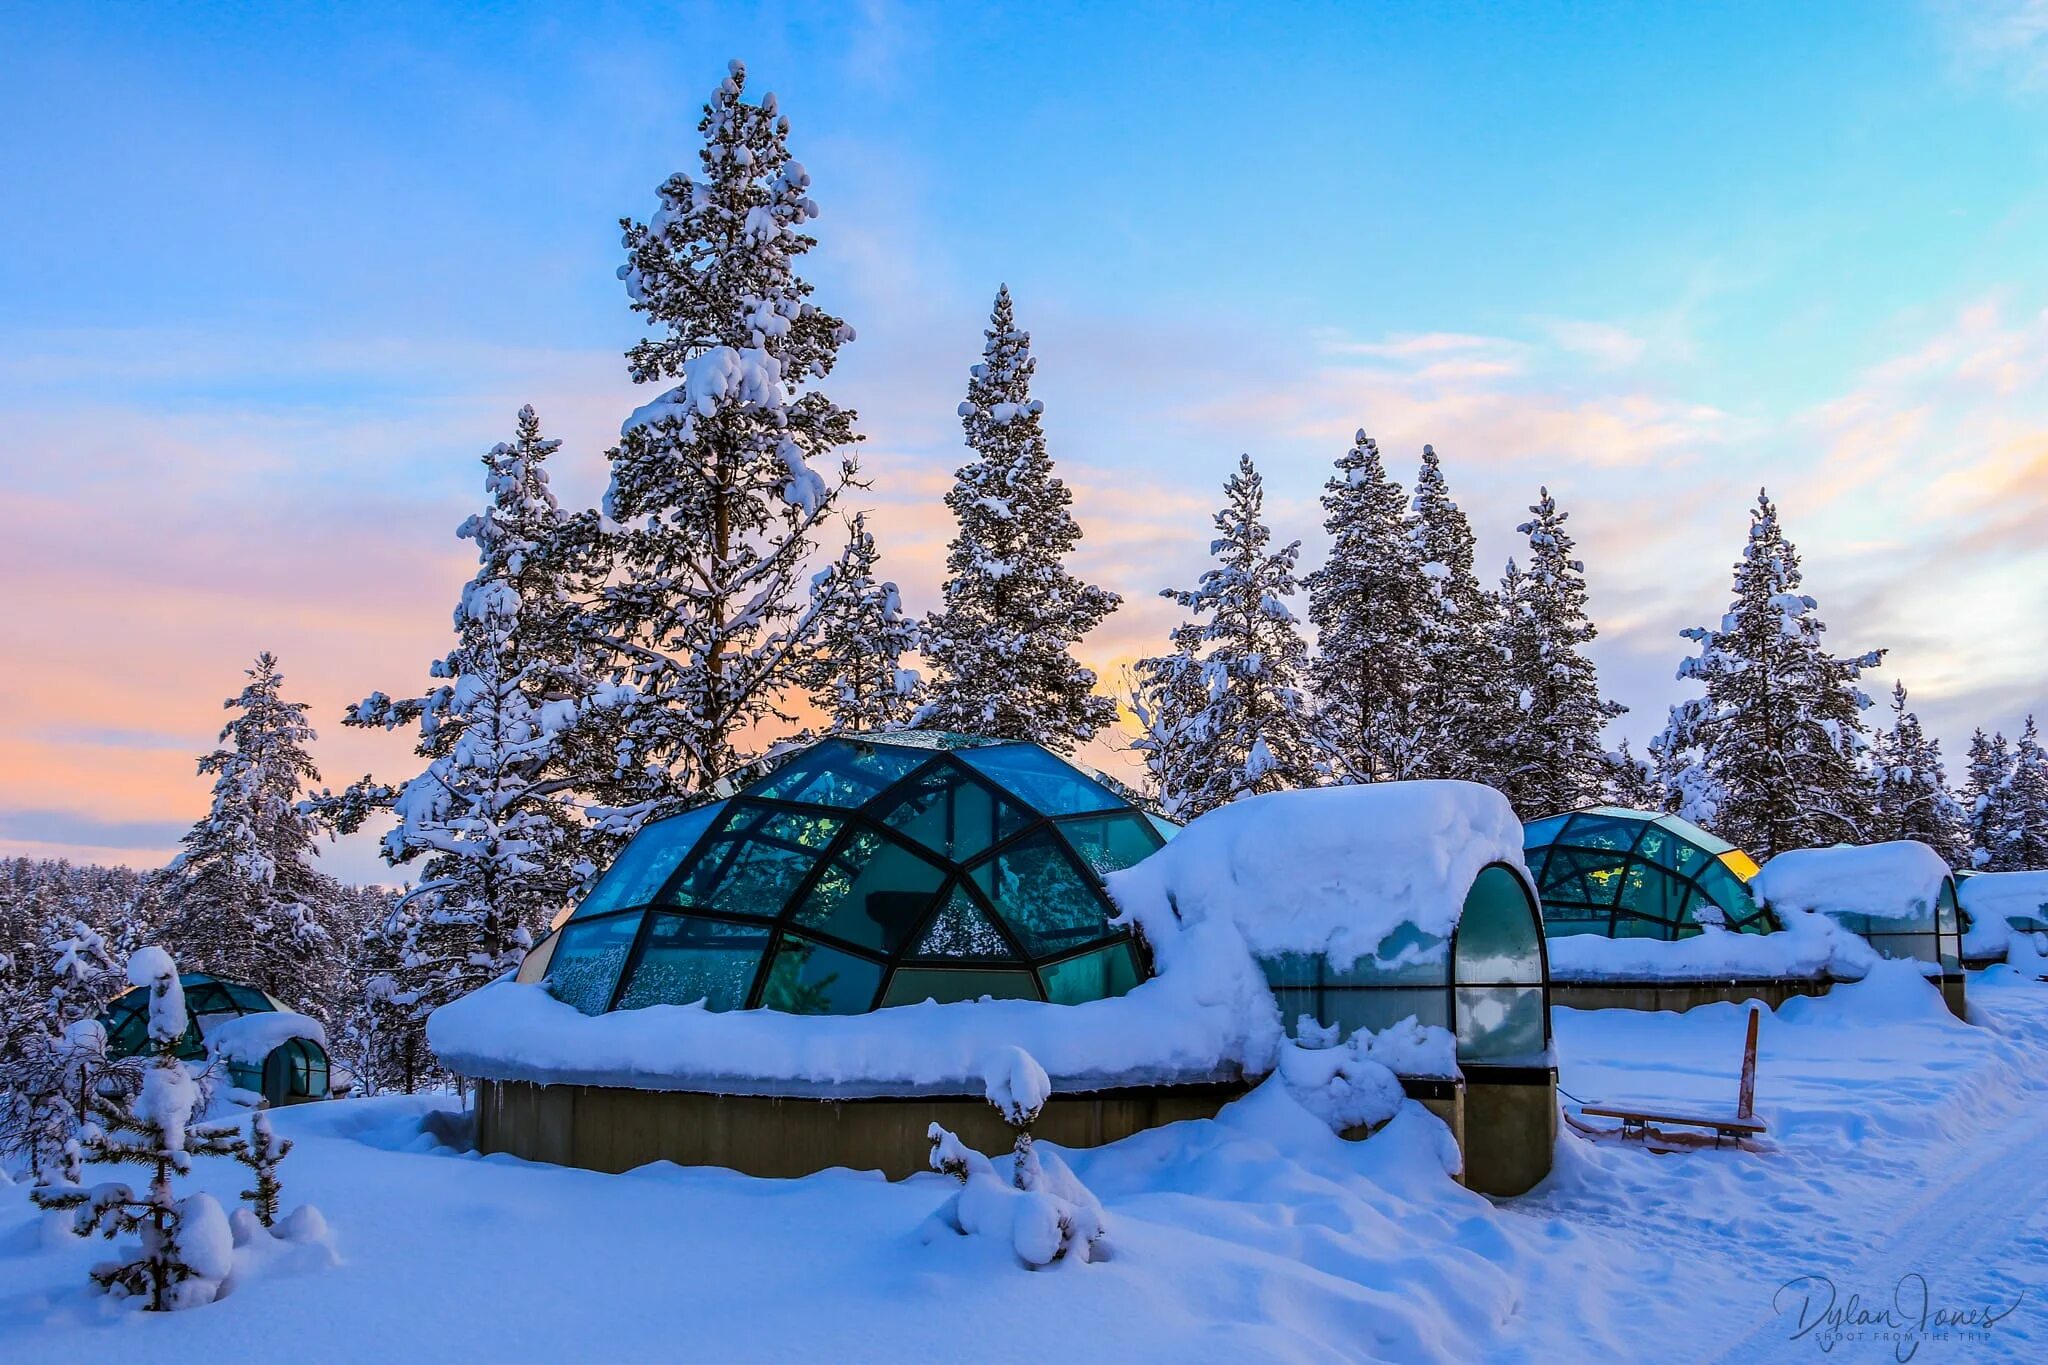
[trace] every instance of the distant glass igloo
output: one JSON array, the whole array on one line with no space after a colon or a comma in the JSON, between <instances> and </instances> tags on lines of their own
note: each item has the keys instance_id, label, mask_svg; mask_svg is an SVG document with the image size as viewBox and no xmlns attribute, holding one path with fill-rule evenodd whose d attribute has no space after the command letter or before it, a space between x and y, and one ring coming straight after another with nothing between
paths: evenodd
<instances>
[{"instance_id":1,"label":"distant glass igloo","mask_svg":"<svg viewBox=\"0 0 2048 1365\"><path fill-rule=\"evenodd\" d=\"M519 979L548 981L556 996L586 1014L702 1000L713 1011L762 1007L802 1014L855 1014L895 1005L993 998L1074 1003L1124 994L1145 975L1131 931L1115 926L1101 877L1146 858L1174 829L1036 744L912 730L822 740L775 764L724 798L643 827L559 931L528 955Z\"/></svg>"},{"instance_id":2,"label":"distant glass igloo","mask_svg":"<svg viewBox=\"0 0 2048 1365\"><path fill-rule=\"evenodd\" d=\"M1599 934L1614 938L1684 939L1698 934L1703 920L1738 932L1766 933L1776 927L1767 913L1758 907L1747 884L1759 867L1745 852L1678 816L1612 807L1595 807L1529 822L1525 828L1525 856L1542 902L1546 935Z\"/></svg>"}]
</instances>

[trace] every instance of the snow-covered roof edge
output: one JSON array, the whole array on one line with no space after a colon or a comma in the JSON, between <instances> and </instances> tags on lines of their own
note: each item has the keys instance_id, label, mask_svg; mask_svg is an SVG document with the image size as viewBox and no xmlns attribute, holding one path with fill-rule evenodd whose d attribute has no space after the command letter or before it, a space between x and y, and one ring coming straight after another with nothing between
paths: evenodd
<instances>
[{"instance_id":1,"label":"snow-covered roof edge","mask_svg":"<svg viewBox=\"0 0 2048 1365\"><path fill-rule=\"evenodd\" d=\"M1919 919L1933 912L1951 872L1946 863L1928 845L1910 839L1867 845L1848 845L1794 850L1779 854L1766 863L1750 884L1754 896L1776 913L1797 909L1832 914L1857 914L1883 920Z\"/></svg>"}]
</instances>

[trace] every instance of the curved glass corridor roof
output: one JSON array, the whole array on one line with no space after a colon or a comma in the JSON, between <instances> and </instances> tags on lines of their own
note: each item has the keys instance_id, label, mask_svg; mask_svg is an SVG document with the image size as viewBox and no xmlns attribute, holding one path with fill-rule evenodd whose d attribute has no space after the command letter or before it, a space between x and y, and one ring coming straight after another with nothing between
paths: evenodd
<instances>
[{"instance_id":1,"label":"curved glass corridor roof","mask_svg":"<svg viewBox=\"0 0 2048 1365\"><path fill-rule=\"evenodd\" d=\"M1770 916L1758 907L1746 884L1759 868L1746 853L1696 825L1672 815L1610 807L1596 807L1530 822L1525 827L1525 854L1542 902L1547 936L1587 933L1672 940L1698 935L1703 918L1739 932L1766 933L1776 927Z\"/></svg>"},{"instance_id":2,"label":"curved glass corridor roof","mask_svg":"<svg viewBox=\"0 0 2048 1365\"><path fill-rule=\"evenodd\" d=\"M643 827L558 932L534 951L519 976L548 980L555 995L588 1014L661 1003L845 1014L931 999L946 1002L993 996L1070 1003L1123 994L1144 974L1130 931L1115 927L1101 876L1154 852L1170 831L1106 785L1036 745L914 730L827 739L752 770L718 800Z\"/></svg>"}]
</instances>

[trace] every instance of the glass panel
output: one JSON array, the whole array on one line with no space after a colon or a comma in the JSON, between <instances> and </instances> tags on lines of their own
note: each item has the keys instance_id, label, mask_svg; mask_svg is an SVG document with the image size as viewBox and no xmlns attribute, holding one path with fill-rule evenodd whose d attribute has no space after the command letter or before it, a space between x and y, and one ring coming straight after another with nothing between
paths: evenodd
<instances>
[{"instance_id":1,"label":"glass panel","mask_svg":"<svg viewBox=\"0 0 2048 1365\"><path fill-rule=\"evenodd\" d=\"M1482 869L1467 895L1455 939L1456 979L1460 982L1541 982L1542 976L1540 930L1535 907L1521 881L1509 869L1496 865Z\"/></svg>"},{"instance_id":2,"label":"glass panel","mask_svg":"<svg viewBox=\"0 0 2048 1365\"><path fill-rule=\"evenodd\" d=\"M1616 916L1609 934L1615 938L1635 938L1667 940L1698 933L1697 926L1688 926L1689 934L1679 933L1680 927L1669 921L1634 917L1624 913Z\"/></svg>"},{"instance_id":3,"label":"glass panel","mask_svg":"<svg viewBox=\"0 0 2048 1365\"><path fill-rule=\"evenodd\" d=\"M1940 956L1936 933L1930 932L1880 932L1867 933L1865 937L1874 949L1887 958L1940 962Z\"/></svg>"},{"instance_id":4,"label":"glass panel","mask_svg":"<svg viewBox=\"0 0 2048 1365\"><path fill-rule=\"evenodd\" d=\"M1707 864L1697 880L1701 894L1720 909L1731 925L1755 916L1756 908L1748 889L1731 873L1717 861Z\"/></svg>"},{"instance_id":5,"label":"glass panel","mask_svg":"<svg viewBox=\"0 0 2048 1365\"><path fill-rule=\"evenodd\" d=\"M580 917L649 903L723 808L724 803L715 803L646 825L629 842L574 913Z\"/></svg>"},{"instance_id":6,"label":"glass panel","mask_svg":"<svg viewBox=\"0 0 2048 1365\"><path fill-rule=\"evenodd\" d=\"M1624 876L1619 908L1632 914L1676 924L1681 918L1681 910L1691 889L1690 884L1661 867L1638 862L1630 865Z\"/></svg>"},{"instance_id":7,"label":"glass panel","mask_svg":"<svg viewBox=\"0 0 2048 1365\"><path fill-rule=\"evenodd\" d=\"M1526 849L1532 849L1554 842L1559 832L1570 817L1565 815L1548 817L1526 824L1524 844Z\"/></svg>"},{"instance_id":8,"label":"glass panel","mask_svg":"<svg viewBox=\"0 0 2048 1365\"><path fill-rule=\"evenodd\" d=\"M826 946L787 935L783 936L763 990L762 1005L766 1008L793 1014L863 1014L871 1008L884 971L882 965Z\"/></svg>"},{"instance_id":9,"label":"glass panel","mask_svg":"<svg viewBox=\"0 0 2048 1365\"><path fill-rule=\"evenodd\" d=\"M520 983L529 984L541 981L547 974L550 962L560 942L560 933L554 933L545 938L524 956L514 978Z\"/></svg>"},{"instance_id":10,"label":"glass panel","mask_svg":"<svg viewBox=\"0 0 2048 1365\"><path fill-rule=\"evenodd\" d=\"M1545 1051L1544 991L1540 984L1490 987L1465 986L1457 987L1457 1025L1458 1055L1460 1062L1535 1062Z\"/></svg>"},{"instance_id":11,"label":"glass panel","mask_svg":"<svg viewBox=\"0 0 2048 1365\"><path fill-rule=\"evenodd\" d=\"M1181 830L1181 826L1162 816L1147 811L1144 816L1163 841L1171 841Z\"/></svg>"},{"instance_id":12,"label":"glass panel","mask_svg":"<svg viewBox=\"0 0 2048 1365\"><path fill-rule=\"evenodd\" d=\"M930 999L940 1003L976 1000L986 996L998 999L1041 999L1029 972L1022 969L959 969L902 967L894 973L880 1007L914 1004Z\"/></svg>"},{"instance_id":13,"label":"glass panel","mask_svg":"<svg viewBox=\"0 0 2048 1365\"><path fill-rule=\"evenodd\" d=\"M887 826L944 858L957 863L969 861L997 842L1023 830L1034 817L999 796L983 782L949 761L919 778L902 801L881 818Z\"/></svg>"},{"instance_id":14,"label":"glass panel","mask_svg":"<svg viewBox=\"0 0 2048 1365\"><path fill-rule=\"evenodd\" d=\"M969 870L975 882L1031 956L1050 956L1108 936L1108 911L1102 892L1075 866L1057 838L1046 828Z\"/></svg>"},{"instance_id":15,"label":"glass panel","mask_svg":"<svg viewBox=\"0 0 2048 1365\"><path fill-rule=\"evenodd\" d=\"M571 923L564 928L547 977L552 994L588 1016L606 1011L622 965L643 917L638 912L609 918Z\"/></svg>"},{"instance_id":16,"label":"glass panel","mask_svg":"<svg viewBox=\"0 0 2048 1365\"><path fill-rule=\"evenodd\" d=\"M873 830L859 829L835 855L794 916L796 922L857 945L892 954L924 920L946 875L942 868Z\"/></svg>"},{"instance_id":17,"label":"glass panel","mask_svg":"<svg viewBox=\"0 0 2048 1365\"><path fill-rule=\"evenodd\" d=\"M1084 863L1101 876L1138 863L1164 845L1148 823L1137 811L1061 822L1059 828Z\"/></svg>"},{"instance_id":18,"label":"glass panel","mask_svg":"<svg viewBox=\"0 0 2048 1365\"><path fill-rule=\"evenodd\" d=\"M1294 987L1314 988L1320 984L1323 972L1323 955L1307 953L1285 953L1261 958L1260 963L1269 984L1275 988Z\"/></svg>"},{"instance_id":19,"label":"glass panel","mask_svg":"<svg viewBox=\"0 0 2048 1365\"><path fill-rule=\"evenodd\" d=\"M630 1009L659 1004L687 1005L703 1000L707 1009L718 1011L743 1009L770 934L766 927L730 924L687 916L662 914L654 918L641 953L631 970L618 1008Z\"/></svg>"},{"instance_id":20,"label":"glass panel","mask_svg":"<svg viewBox=\"0 0 2048 1365\"><path fill-rule=\"evenodd\" d=\"M963 751L957 756L1046 815L1078 814L1124 808L1126 803L1100 784L1043 749L1027 744L1010 744Z\"/></svg>"},{"instance_id":21,"label":"glass panel","mask_svg":"<svg viewBox=\"0 0 2048 1365\"><path fill-rule=\"evenodd\" d=\"M1361 1030L1380 1032L1413 1016L1423 1025L1449 1029L1449 988L1439 985L1387 989L1337 988L1322 990L1315 1013L1320 1024L1338 1026L1344 1039Z\"/></svg>"},{"instance_id":22,"label":"glass panel","mask_svg":"<svg viewBox=\"0 0 2048 1365\"><path fill-rule=\"evenodd\" d=\"M1138 969L1130 944L1123 942L1041 969L1047 998L1054 1003L1071 1004L1119 996L1133 988L1138 983Z\"/></svg>"},{"instance_id":23,"label":"glass panel","mask_svg":"<svg viewBox=\"0 0 2048 1365\"><path fill-rule=\"evenodd\" d=\"M1572 847L1625 852L1632 848L1645 827L1644 821L1600 815L1582 814L1573 818L1559 842Z\"/></svg>"},{"instance_id":24,"label":"glass panel","mask_svg":"<svg viewBox=\"0 0 2048 1365\"><path fill-rule=\"evenodd\" d=\"M748 805L736 805L696 854L677 891L679 903L731 913L770 918L777 916L844 822L836 818Z\"/></svg>"},{"instance_id":25,"label":"glass panel","mask_svg":"<svg viewBox=\"0 0 2048 1365\"><path fill-rule=\"evenodd\" d=\"M1390 984L1442 984L1448 981L1451 966L1449 952L1443 939L1422 932L1412 924L1404 923L1377 945L1373 957L1361 957L1343 972L1326 971L1327 983L1361 985Z\"/></svg>"},{"instance_id":26,"label":"glass panel","mask_svg":"<svg viewBox=\"0 0 2048 1365\"><path fill-rule=\"evenodd\" d=\"M749 795L788 801L850 808L859 806L930 759L929 753L897 746L877 746L841 740L827 740L816 745L775 772L768 780L749 791Z\"/></svg>"},{"instance_id":27,"label":"glass panel","mask_svg":"<svg viewBox=\"0 0 2048 1365\"><path fill-rule=\"evenodd\" d=\"M920 937L908 956L914 959L947 958L1015 958L1015 952L1001 933L963 888L956 887L938 914Z\"/></svg>"}]
</instances>

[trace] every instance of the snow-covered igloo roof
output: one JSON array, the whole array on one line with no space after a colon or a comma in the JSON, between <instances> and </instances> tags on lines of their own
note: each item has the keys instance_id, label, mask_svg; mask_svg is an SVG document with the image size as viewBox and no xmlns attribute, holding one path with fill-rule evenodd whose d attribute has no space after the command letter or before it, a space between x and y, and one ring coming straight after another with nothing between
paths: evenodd
<instances>
[{"instance_id":1,"label":"snow-covered igloo roof","mask_svg":"<svg viewBox=\"0 0 2048 1365\"><path fill-rule=\"evenodd\" d=\"M1960 905L1971 921L1964 937L1965 951L1973 957L1994 956L2008 949L2014 919L2048 923L2048 869L1997 873L1982 873L1958 879L1957 887Z\"/></svg>"},{"instance_id":2,"label":"snow-covered igloo roof","mask_svg":"<svg viewBox=\"0 0 2048 1365\"><path fill-rule=\"evenodd\" d=\"M1951 872L1944 860L1923 842L1904 840L1865 845L1849 845L1791 850L1770 859L1751 883L1759 899L1775 911L1804 910L1836 916L1850 915L1888 923L1932 917L1951 884Z\"/></svg>"}]
</instances>

